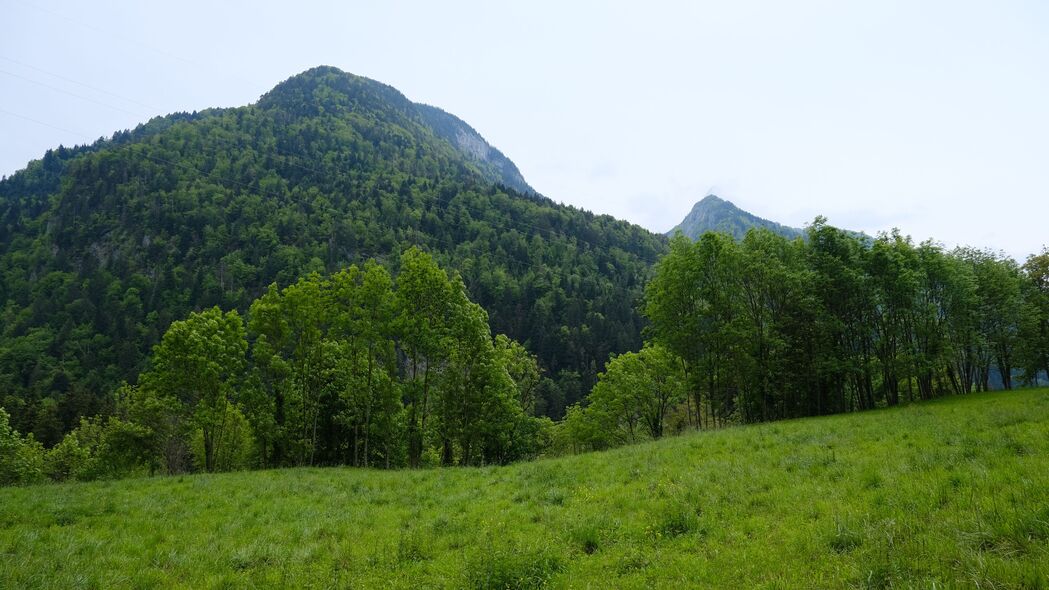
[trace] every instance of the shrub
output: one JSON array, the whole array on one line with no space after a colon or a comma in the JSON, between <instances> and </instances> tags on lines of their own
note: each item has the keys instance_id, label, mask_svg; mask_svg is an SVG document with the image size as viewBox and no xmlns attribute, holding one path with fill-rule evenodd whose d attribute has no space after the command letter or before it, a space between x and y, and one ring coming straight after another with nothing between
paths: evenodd
<instances>
[{"instance_id":1,"label":"shrub","mask_svg":"<svg viewBox=\"0 0 1049 590\"><path fill-rule=\"evenodd\" d=\"M91 419L81 418L80 425L64 437L60 443L45 453L44 472L53 481L75 480L90 480L125 476L136 470L148 460L148 444L149 429L111 417L104 421L100 416Z\"/></svg>"},{"instance_id":2,"label":"shrub","mask_svg":"<svg viewBox=\"0 0 1049 590\"><path fill-rule=\"evenodd\" d=\"M8 414L0 407L0 485L25 485L39 482L44 480L44 449L31 435L24 438L10 426Z\"/></svg>"},{"instance_id":3,"label":"shrub","mask_svg":"<svg viewBox=\"0 0 1049 590\"><path fill-rule=\"evenodd\" d=\"M66 435L61 442L46 453L44 463L44 471L49 478L54 481L62 481L70 479L81 479L84 473L89 471L89 465L94 458L92 455L91 450L80 444L76 429Z\"/></svg>"},{"instance_id":4,"label":"shrub","mask_svg":"<svg viewBox=\"0 0 1049 590\"><path fill-rule=\"evenodd\" d=\"M221 430L221 439L216 443L215 456L215 471L234 471L248 468L252 466L252 456L255 446L255 442L250 424L239 409L233 405L226 409L225 423ZM202 430L198 429L192 435L191 446L193 453L194 463L199 470L203 471L205 467L205 456L203 434Z\"/></svg>"}]
</instances>

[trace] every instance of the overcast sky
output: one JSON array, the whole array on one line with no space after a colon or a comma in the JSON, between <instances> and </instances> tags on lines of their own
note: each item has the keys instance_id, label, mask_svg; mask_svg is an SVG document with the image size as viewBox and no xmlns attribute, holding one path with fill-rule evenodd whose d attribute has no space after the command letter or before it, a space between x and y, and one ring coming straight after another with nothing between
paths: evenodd
<instances>
[{"instance_id":1,"label":"overcast sky","mask_svg":"<svg viewBox=\"0 0 1049 590\"><path fill-rule=\"evenodd\" d=\"M10 174L58 144L71 145L131 127L155 114L248 104L281 80L317 64L331 65L391 84L416 101L436 105L463 118L514 161L533 187L553 199L630 220L661 233L676 224L699 198L711 191L760 216L800 227L822 213L835 225L873 233L896 226L916 238L1002 249L1019 259L1049 243L1049 2L989 1L603 2L390 2L287 3L241 2L71 2L0 0L0 174Z\"/></svg>"}]
</instances>

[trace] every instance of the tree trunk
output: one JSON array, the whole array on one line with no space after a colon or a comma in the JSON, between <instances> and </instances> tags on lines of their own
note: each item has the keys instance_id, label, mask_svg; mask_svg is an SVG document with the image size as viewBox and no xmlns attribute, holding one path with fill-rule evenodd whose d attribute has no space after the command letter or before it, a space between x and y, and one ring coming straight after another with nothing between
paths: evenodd
<instances>
[{"instance_id":1,"label":"tree trunk","mask_svg":"<svg viewBox=\"0 0 1049 590\"><path fill-rule=\"evenodd\" d=\"M702 420L702 395L700 390L697 387L693 392L693 398L695 407L696 421L695 425L697 429L703 429Z\"/></svg>"},{"instance_id":2,"label":"tree trunk","mask_svg":"<svg viewBox=\"0 0 1049 590\"><path fill-rule=\"evenodd\" d=\"M352 453L351 464L354 468L358 466L359 448L359 424L355 422L354 424L352 438Z\"/></svg>"},{"instance_id":3,"label":"tree trunk","mask_svg":"<svg viewBox=\"0 0 1049 590\"><path fill-rule=\"evenodd\" d=\"M364 446L363 453L363 465L366 469L369 465L369 445L371 417L371 411L375 396L373 389L374 353L373 347L369 347L367 387L368 397L365 408Z\"/></svg>"},{"instance_id":4,"label":"tree trunk","mask_svg":"<svg viewBox=\"0 0 1049 590\"><path fill-rule=\"evenodd\" d=\"M202 428L202 434L204 447L205 461L205 471L210 473L214 471L214 440L210 428Z\"/></svg>"},{"instance_id":5,"label":"tree trunk","mask_svg":"<svg viewBox=\"0 0 1049 590\"><path fill-rule=\"evenodd\" d=\"M453 449L451 440L446 437L443 437L442 444L442 465L447 466L453 465L452 464L454 457Z\"/></svg>"},{"instance_id":6,"label":"tree trunk","mask_svg":"<svg viewBox=\"0 0 1049 590\"><path fill-rule=\"evenodd\" d=\"M428 412L427 408L428 404L429 382L429 362L424 370L423 389L420 412L420 427L416 435L417 440L416 449L415 467L419 466L421 462L421 456L423 448Z\"/></svg>"},{"instance_id":7,"label":"tree trunk","mask_svg":"<svg viewBox=\"0 0 1049 590\"><path fill-rule=\"evenodd\" d=\"M1012 390L1011 368L1011 364L1008 359L1000 354L997 360L997 364L1002 380L1004 390Z\"/></svg>"},{"instance_id":8,"label":"tree trunk","mask_svg":"<svg viewBox=\"0 0 1049 590\"><path fill-rule=\"evenodd\" d=\"M932 399L933 395L933 378L932 371L928 370L924 370L919 377L918 381L919 389L919 397L924 400Z\"/></svg>"},{"instance_id":9,"label":"tree trunk","mask_svg":"<svg viewBox=\"0 0 1049 590\"><path fill-rule=\"evenodd\" d=\"M415 468L419 466L421 455L421 445L417 445L419 426L418 422L419 412L418 408L420 399L412 399L411 405L408 418L408 458L410 467ZM417 354L413 350L412 359L412 385L416 385L417 379L418 367ZM387 451L387 464L389 455Z\"/></svg>"}]
</instances>

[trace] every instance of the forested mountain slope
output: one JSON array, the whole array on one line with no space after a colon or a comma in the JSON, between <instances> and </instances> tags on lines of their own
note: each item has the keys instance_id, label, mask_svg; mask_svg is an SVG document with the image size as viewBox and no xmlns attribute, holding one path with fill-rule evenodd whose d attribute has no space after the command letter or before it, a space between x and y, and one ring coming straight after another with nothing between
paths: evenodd
<instances>
[{"instance_id":1,"label":"forested mountain slope","mask_svg":"<svg viewBox=\"0 0 1049 590\"><path fill-rule=\"evenodd\" d=\"M555 418L587 389L610 353L639 348L641 323L636 306L651 265L666 249L666 239L635 225L561 205L533 193L514 165L462 121L435 108L414 104L390 86L322 66L288 79L250 106L160 117L87 147L55 149L0 183L0 400L17 428L51 444L81 416L104 411L112 389L140 373L150 350L172 321L213 305L241 311L273 281L283 286L312 271L332 271L371 257L395 264L399 253L412 244L432 252L441 264L460 271L471 297L489 312L492 329L521 341L538 356L548 376L539 403Z\"/></svg>"}]
</instances>

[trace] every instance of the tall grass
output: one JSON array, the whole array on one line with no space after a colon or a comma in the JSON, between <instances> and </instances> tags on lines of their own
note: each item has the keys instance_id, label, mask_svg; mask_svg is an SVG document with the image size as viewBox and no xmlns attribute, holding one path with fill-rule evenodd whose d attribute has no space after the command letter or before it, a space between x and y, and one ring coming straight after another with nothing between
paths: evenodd
<instances>
[{"instance_id":1,"label":"tall grass","mask_svg":"<svg viewBox=\"0 0 1049 590\"><path fill-rule=\"evenodd\" d=\"M913 587L1049 588L1049 390L967 395L890 410L775 423L694 434L612 451L494 468L387 472L345 468L283 470L0 489L0 588L185 587L605 588L694 587L758 588Z\"/></svg>"}]
</instances>

